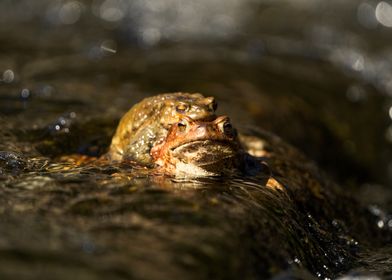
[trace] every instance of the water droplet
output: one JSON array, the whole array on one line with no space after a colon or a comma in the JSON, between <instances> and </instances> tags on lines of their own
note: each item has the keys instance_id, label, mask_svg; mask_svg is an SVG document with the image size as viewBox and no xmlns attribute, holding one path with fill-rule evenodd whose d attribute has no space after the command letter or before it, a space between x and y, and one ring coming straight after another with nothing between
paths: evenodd
<instances>
[{"instance_id":1,"label":"water droplet","mask_svg":"<svg viewBox=\"0 0 392 280\"><path fill-rule=\"evenodd\" d=\"M77 1L66 2L60 9L58 15L61 22L62 23L68 25L76 23L79 19L80 17L82 12L82 8L83 8L81 3Z\"/></svg>"},{"instance_id":2,"label":"water droplet","mask_svg":"<svg viewBox=\"0 0 392 280\"><path fill-rule=\"evenodd\" d=\"M383 211L377 206L375 205L371 205L370 207L369 205L369 210L373 215L378 216L383 215Z\"/></svg>"},{"instance_id":3,"label":"water droplet","mask_svg":"<svg viewBox=\"0 0 392 280\"><path fill-rule=\"evenodd\" d=\"M103 41L100 47L102 51L106 52L107 53L111 53L113 54L117 52L117 45L115 41L111 40L107 40Z\"/></svg>"},{"instance_id":4,"label":"water droplet","mask_svg":"<svg viewBox=\"0 0 392 280\"><path fill-rule=\"evenodd\" d=\"M143 29L141 36L144 43L149 46L157 44L160 40L161 38L161 34L159 30L155 28L148 28L144 30ZM164 98L161 99L164 100Z\"/></svg>"},{"instance_id":5,"label":"water droplet","mask_svg":"<svg viewBox=\"0 0 392 280\"><path fill-rule=\"evenodd\" d=\"M388 27L392 27L392 6L386 2L382 1L378 3L375 10L375 14L376 18L381 25Z\"/></svg>"},{"instance_id":6,"label":"water droplet","mask_svg":"<svg viewBox=\"0 0 392 280\"><path fill-rule=\"evenodd\" d=\"M363 56L359 56L352 65L353 70L358 71L362 71L364 68L364 62L365 64L364 58Z\"/></svg>"},{"instance_id":7,"label":"water droplet","mask_svg":"<svg viewBox=\"0 0 392 280\"><path fill-rule=\"evenodd\" d=\"M65 125L66 124L66 120L62 117L59 118L59 122L61 125Z\"/></svg>"},{"instance_id":8,"label":"water droplet","mask_svg":"<svg viewBox=\"0 0 392 280\"><path fill-rule=\"evenodd\" d=\"M125 16L126 15L125 11L127 11L127 6L125 2L121 0L105 0L101 5L99 9L99 14L102 19L106 21L112 22L116 22L122 20Z\"/></svg>"},{"instance_id":9,"label":"water droplet","mask_svg":"<svg viewBox=\"0 0 392 280\"><path fill-rule=\"evenodd\" d=\"M20 94L23 99L26 99L30 97L30 90L26 88L24 90L23 88Z\"/></svg>"},{"instance_id":10,"label":"water droplet","mask_svg":"<svg viewBox=\"0 0 392 280\"><path fill-rule=\"evenodd\" d=\"M6 83L10 83L14 80L15 76L13 71L9 69L5 71L4 71L2 80Z\"/></svg>"},{"instance_id":11,"label":"water droplet","mask_svg":"<svg viewBox=\"0 0 392 280\"><path fill-rule=\"evenodd\" d=\"M389 112L389 116L392 120L392 105L389 109L388 114Z\"/></svg>"}]
</instances>

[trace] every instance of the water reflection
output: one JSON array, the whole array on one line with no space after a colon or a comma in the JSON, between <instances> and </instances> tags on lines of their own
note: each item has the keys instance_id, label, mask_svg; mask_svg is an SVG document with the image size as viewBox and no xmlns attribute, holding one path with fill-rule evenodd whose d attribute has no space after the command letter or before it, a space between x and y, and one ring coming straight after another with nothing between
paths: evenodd
<instances>
[{"instance_id":1,"label":"water reflection","mask_svg":"<svg viewBox=\"0 0 392 280\"><path fill-rule=\"evenodd\" d=\"M71 254L73 250L63 246L69 242L61 239L67 235L68 230L60 224L65 223L76 232L75 237L83 250L93 255L97 261L103 261L101 252L94 249L116 246L118 254L140 250L139 243L130 241L148 242L149 246L143 246L140 255L150 260L157 265L163 260L169 260L176 255L183 262L199 266L204 263L204 258L214 262L215 266L206 266L213 271L227 261L226 257L221 259L221 250L246 256L248 249L255 248L260 252L269 252L268 256L275 255L277 259L288 248L297 248L285 253L286 257L280 260L283 266L301 267L310 265L321 276L330 275L330 270L340 269L348 260L344 254L339 258L343 261L335 265L331 260L337 251L318 251L314 234L319 230L320 225L307 213L300 214L292 200L284 191L268 188L262 183L267 179L263 177L246 180L239 178L206 178L202 180L175 180L165 177L148 177L131 169L125 170L120 166L87 166L75 167L73 163L48 163L43 172L27 174L17 179L7 180L5 185L1 188L2 195L13 201L12 208L1 209L15 214L13 223L23 222L26 213L30 214L38 211L47 218L53 216L58 218L50 223L61 237L55 242L62 252ZM322 260L317 264L311 264L306 252L295 244L303 242L297 239L297 234L306 239ZM139 258L132 255L125 258L128 264L126 271L131 267L139 273L146 272L142 267L130 265ZM227 269L236 275L243 275L244 270L234 265L218 272L222 276L227 275ZM278 253L272 244L285 240L287 248ZM36 235L41 233L40 225L32 221L30 234ZM250 273L254 269L260 273L265 273L264 269L250 264L245 273ZM35 240L42 251L46 246L45 240ZM169 250L161 250L160 247L172 243L176 245ZM181 266L176 265L175 271L182 274L190 269L182 270ZM267 258L262 260L265 266L275 263ZM118 247L110 236L120 238ZM246 237L249 233L252 236L249 245ZM317 238L330 238L321 233ZM255 257L261 258L262 254L255 252ZM241 261L247 258L235 261L242 267ZM41 260L33 251L31 255ZM264 238L268 238L268 243L264 242ZM110 261L109 266L115 265ZM176 253L171 255L170 250Z\"/></svg>"},{"instance_id":2,"label":"water reflection","mask_svg":"<svg viewBox=\"0 0 392 280\"><path fill-rule=\"evenodd\" d=\"M115 41L113 40L106 40L102 42L101 46L101 50L102 50L109 53L115 54L117 51L117 45Z\"/></svg>"},{"instance_id":3,"label":"water reflection","mask_svg":"<svg viewBox=\"0 0 392 280\"><path fill-rule=\"evenodd\" d=\"M392 7L388 2L382 1L378 3L375 10L375 16L379 23L387 27L392 27Z\"/></svg>"},{"instance_id":4,"label":"water reflection","mask_svg":"<svg viewBox=\"0 0 392 280\"><path fill-rule=\"evenodd\" d=\"M377 27L378 23L375 14L375 9L370 3L364 2L358 6L357 15L359 23L363 26L369 29L373 29Z\"/></svg>"},{"instance_id":5,"label":"water reflection","mask_svg":"<svg viewBox=\"0 0 392 280\"><path fill-rule=\"evenodd\" d=\"M374 205L375 225L384 231L391 228L392 220L387 211L377 213L376 209L390 208L390 192L386 186L392 182L391 143L392 52L390 47L391 5L389 1L241 1L237 0L191 1L96 0L92 1L0 1L0 110L1 116L0 147L1 213L7 213L7 219L1 220L1 236L10 244L20 244L26 255L38 260L45 257L30 247L36 243L39 252L60 248L54 253L60 261L51 268L64 273L63 258L76 270L83 266L74 257L85 253L101 259L84 273L102 273L101 264L105 263L111 276L114 272L129 276L155 273L140 261L135 272L121 262L131 255L137 260L145 259L163 271L174 264L136 244L154 244L160 253L175 250L174 262L188 269L201 263L211 267L217 276L233 275L241 277L248 268L238 261L252 257L267 267L307 267L319 277L326 277L348 266L351 258L331 245L331 240L356 251L359 244L344 231L345 225L337 219L323 223L317 214L311 215L282 190L265 188L266 177L248 179L232 178L228 181L213 179L186 181L150 176L144 171L115 165L98 166L94 163L76 167L76 161L64 162L58 157L75 153L98 156L104 153L119 117L133 104L145 96L164 91L201 91L219 98L222 111L233 117L240 125L251 124L274 131L304 150L349 187L367 183L358 191L363 200ZM18 248L0 251L0 257L11 260ZM237 256L228 267L221 251ZM32 234L28 238L16 235L21 229ZM301 248L304 241L307 245L315 258ZM318 207L319 202L310 200L308 207ZM19 264L12 267L15 273L23 270ZM265 260L261 252L272 252ZM175 202L179 209L167 207ZM382 257L390 260L389 252ZM377 187L373 182L386 185ZM285 249L280 240L287 242ZM0 269L8 269L5 263Z\"/></svg>"},{"instance_id":6,"label":"water reflection","mask_svg":"<svg viewBox=\"0 0 392 280\"><path fill-rule=\"evenodd\" d=\"M127 11L130 5L126 2L128 1L120 0L106 0L104 1L94 1L92 8L96 15L103 19L104 20L111 22L115 22L120 21L127 15Z\"/></svg>"},{"instance_id":7,"label":"water reflection","mask_svg":"<svg viewBox=\"0 0 392 280\"><path fill-rule=\"evenodd\" d=\"M47 20L53 24L61 24L68 25L75 24L80 18L84 9L84 5L78 1L53 1L48 7L46 11L46 16Z\"/></svg>"},{"instance_id":8,"label":"water reflection","mask_svg":"<svg viewBox=\"0 0 392 280\"><path fill-rule=\"evenodd\" d=\"M6 83L10 83L14 81L15 75L13 71L9 69L8 69L3 72L3 76L2 80L0 80L1 81Z\"/></svg>"}]
</instances>

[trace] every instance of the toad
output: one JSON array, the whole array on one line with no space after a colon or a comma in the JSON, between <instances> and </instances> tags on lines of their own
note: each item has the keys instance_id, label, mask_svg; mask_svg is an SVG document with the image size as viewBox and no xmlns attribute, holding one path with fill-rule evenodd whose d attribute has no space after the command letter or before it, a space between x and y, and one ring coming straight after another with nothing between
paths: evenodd
<instances>
[{"instance_id":1,"label":"toad","mask_svg":"<svg viewBox=\"0 0 392 280\"><path fill-rule=\"evenodd\" d=\"M153 162L150 152L151 148L157 143L161 142L166 137L170 127L184 117L188 117L194 120L209 120L215 118L215 112L217 104L213 97L205 97L198 93L185 93L180 92L176 93L170 93L162 94L145 99L131 108L122 118L112 139L111 145L107 155L109 159L118 161L129 160L148 166L152 166Z\"/></svg>"},{"instance_id":2,"label":"toad","mask_svg":"<svg viewBox=\"0 0 392 280\"><path fill-rule=\"evenodd\" d=\"M211 121L196 121L186 116L171 127L166 138L160 143L154 146L151 150L151 155L158 168L158 172L172 175L197 177L204 176L212 176L230 174L239 170L249 170L249 165L252 161L250 155L245 152L238 138L237 131L234 129L227 116L220 116Z\"/></svg>"}]
</instances>

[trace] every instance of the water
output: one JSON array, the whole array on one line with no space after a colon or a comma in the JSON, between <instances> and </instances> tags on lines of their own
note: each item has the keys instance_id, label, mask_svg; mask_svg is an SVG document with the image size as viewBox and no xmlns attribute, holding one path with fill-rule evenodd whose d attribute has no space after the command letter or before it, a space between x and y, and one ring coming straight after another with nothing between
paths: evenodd
<instances>
[{"instance_id":1,"label":"water","mask_svg":"<svg viewBox=\"0 0 392 280\"><path fill-rule=\"evenodd\" d=\"M1 1L0 6L0 151L1 232L0 245L0 274L2 279L31 279L51 275L56 279L80 278L149 279L188 278L255 278L296 276L305 279L314 277L325 278L390 275L391 248L378 249L390 234L391 168L391 91L389 2L365 1L328 2L288 1L269 2L239 1L203 1L198 3L178 1L84 1ZM182 180L150 175L147 170L118 164L104 164L92 161L78 165L75 154L95 157L105 153L120 117L135 103L147 96L170 91L195 91L216 97L220 114L227 114L242 131L262 128L272 131L304 152L347 190L350 197L344 197L321 176L323 198L308 188L301 188L302 171L313 172L305 162L288 157L295 176L281 178L289 188L282 192L265 187L268 177ZM363 207L349 201L353 195L363 203Z\"/></svg>"},{"instance_id":2,"label":"water","mask_svg":"<svg viewBox=\"0 0 392 280\"><path fill-rule=\"evenodd\" d=\"M318 244L319 239L332 241L330 236L318 231L318 223L295 207L289 196L283 192L276 192L261 186L266 178L254 178L248 181L241 179L207 179L200 181L176 181L163 177L147 177L134 171L112 166L102 167L70 168L66 165L49 164L42 173L31 172L2 182L2 228L1 272L3 277L40 277L49 273L59 279L68 279L70 270L78 277L95 279L100 277L161 279L175 276L199 279L209 277L219 278L258 277L269 274L268 270L299 265L314 269L323 269L322 276L346 268L352 257L340 247L330 248ZM309 248L320 258L317 262L310 259ZM307 247L297 246L306 239ZM336 260L336 254L342 255Z\"/></svg>"}]
</instances>

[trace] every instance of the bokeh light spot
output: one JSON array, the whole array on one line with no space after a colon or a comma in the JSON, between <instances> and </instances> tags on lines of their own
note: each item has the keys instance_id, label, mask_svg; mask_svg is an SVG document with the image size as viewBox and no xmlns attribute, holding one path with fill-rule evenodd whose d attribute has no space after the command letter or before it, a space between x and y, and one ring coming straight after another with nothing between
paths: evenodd
<instances>
[{"instance_id":1,"label":"bokeh light spot","mask_svg":"<svg viewBox=\"0 0 392 280\"><path fill-rule=\"evenodd\" d=\"M105 0L101 5L99 10L99 14L102 19L110 22L114 22L122 20L126 14L125 13L127 7L125 3L123 1L119 0Z\"/></svg>"},{"instance_id":2,"label":"bokeh light spot","mask_svg":"<svg viewBox=\"0 0 392 280\"><path fill-rule=\"evenodd\" d=\"M392 6L386 2L382 1L378 3L375 10L375 16L379 23L387 27L392 27Z\"/></svg>"},{"instance_id":3,"label":"bokeh light spot","mask_svg":"<svg viewBox=\"0 0 392 280\"><path fill-rule=\"evenodd\" d=\"M378 23L378 22L375 16L375 10L373 6L372 6L368 3L362 3L358 6L357 13L357 18L359 23L363 26L369 29L373 29L377 27Z\"/></svg>"},{"instance_id":4,"label":"bokeh light spot","mask_svg":"<svg viewBox=\"0 0 392 280\"><path fill-rule=\"evenodd\" d=\"M10 83L13 82L13 81L15 77L14 72L12 70L8 69L9 70L4 71L2 79L2 81L6 83Z\"/></svg>"},{"instance_id":5,"label":"bokeh light spot","mask_svg":"<svg viewBox=\"0 0 392 280\"><path fill-rule=\"evenodd\" d=\"M154 45L159 42L160 38L161 38L161 34L159 30L155 28L148 28L142 31L142 38L143 42L147 45Z\"/></svg>"},{"instance_id":6,"label":"bokeh light spot","mask_svg":"<svg viewBox=\"0 0 392 280\"><path fill-rule=\"evenodd\" d=\"M386 129L385 136L387 140L388 141L392 143L392 125L391 125Z\"/></svg>"},{"instance_id":7,"label":"bokeh light spot","mask_svg":"<svg viewBox=\"0 0 392 280\"><path fill-rule=\"evenodd\" d=\"M22 89L22 90L20 94L23 99L26 99L30 97L30 90L26 88Z\"/></svg>"},{"instance_id":8,"label":"bokeh light spot","mask_svg":"<svg viewBox=\"0 0 392 280\"><path fill-rule=\"evenodd\" d=\"M61 22L61 23L69 25L72 24L76 23L80 18L82 11L82 4L76 1L71 1L73 2L68 2L63 5L62 6L59 12L59 18Z\"/></svg>"},{"instance_id":9,"label":"bokeh light spot","mask_svg":"<svg viewBox=\"0 0 392 280\"><path fill-rule=\"evenodd\" d=\"M103 51L110 54L110 53L115 54L117 51L117 43L113 40L106 40L104 41L103 41L100 47L102 51Z\"/></svg>"}]
</instances>

